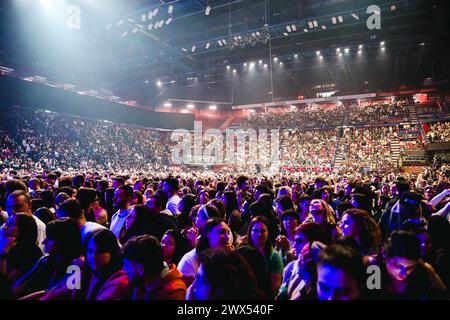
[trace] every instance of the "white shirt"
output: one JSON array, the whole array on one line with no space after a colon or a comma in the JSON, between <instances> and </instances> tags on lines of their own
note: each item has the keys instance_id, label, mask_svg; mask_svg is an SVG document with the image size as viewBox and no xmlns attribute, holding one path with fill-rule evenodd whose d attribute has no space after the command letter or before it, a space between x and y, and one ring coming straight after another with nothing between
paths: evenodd
<instances>
[{"instance_id":1,"label":"white shirt","mask_svg":"<svg viewBox=\"0 0 450 320\"><path fill-rule=\"evenodd\" d=\"M107 228L97 223L88 221L90 222L88 222L80 228L82 240L83 245L84 244L88 244L84 242L95 232L99 230L105 229Z\"/></svg>"},{"instance_id":2,"label":"white shirt","mask_svg":"<svg viewBox=\"0 0 450 320\"><path fill-rule=\"evenodd\" d=\"M166 209L167 209L175 216L179 216L178 205L181 199L181 198L176 194L169 198L167 203L166 205Z\"/></svg>"},{"instance_id":3,"label":"white shirt","mask_svg":"<svg viewBox=\"0 0 450 320\"><path fill-rule=\"evenodd\" d=\"M123 212L119 212L122 210L118 210L113 216L111 220L110 230L113 232L117 239L120 237L120 233L124 225L126 218L129 214L129 210L124 210Z\"/></svg>"},{"instance_id":4,"label":"white shirt","mask_svg":"<svg viewBox=\"0 0 450 320\"><path fill-rule=\"evenodd\" d=\"M198 271L199 265L199 261L198 256L195 248L185 254L180 261L178 266L178 270L184 275L182 276L191 277L195 277Z\"/></svg>"},{"instance_id":5,"label":"white shirt","mask_svg":"<svg viewBox=\"0 0 450 320\"><path fill-rule=\"evenodd\" d=\"M38 233L37 238L38 245L43 251L44 247L43 242L46 237L46 227L45 223L40 220L39 218L33 215L32 216L35 220L37 225L37 229Z\"/></svg>"}]
</instances>

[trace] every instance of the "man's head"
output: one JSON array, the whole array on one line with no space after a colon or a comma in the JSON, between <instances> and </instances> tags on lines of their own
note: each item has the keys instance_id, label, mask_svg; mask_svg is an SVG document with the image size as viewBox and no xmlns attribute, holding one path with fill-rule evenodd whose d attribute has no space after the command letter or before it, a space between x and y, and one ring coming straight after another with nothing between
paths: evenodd
<instances>
[{"instance_id":1,"label":"man's head","mask_svg":"<svg viewBox=\"0 0 450 320\"><path fill-rule=\"evenodd\" d=\"M421 244L416 235L408 231L401 230L397 231L393 231L391 235L386 240L382 251L386 266L386 268L390 276L397 281L405 281L415 269L419 260L421 251Z\"/></svg>"},{"instance_id":2,"label":"man's head","mask_svg":"<svg viewBox=\"0 0 450 320\"><path fill-rule=\"evenodd\" d=\"M40 179L34 178L29 181L29 188L32 190L36 191L41 189L40 184L41 184Z\"/></svg>"},{"instance_id":3,"label":"man's head","mask_svg":"<svg viewBox=\"0 0 450 320\"><path fill-rule=\"evenodd\" d=\"M30 215L32 214L31 210L32 204L30 195L28 193L21 190L17 190L9 194L9 195L6 202L6 210L9 216L13 215L17 213L22 212Z\"/></svg>"},{"instance_id":4,"label":"man's head","mask_svg":"<svg viewBox=\"0 0 450 320\"><path fill-rule=\"evenodd\" d=\"M115 189L120 188L120 187L125 185L125 181L124 178L120 177L115 177L111 180L113 180L112 187L113 188Z\"/></svg>"},{"instance_id":5,"label":"man's head","mask_svg":"<svg viewBox=\"0 0 450 320\"><path fill-rule=\"evenodd\" d=\"M83 216L83 211L81 203L78 200L74 199L67 199L58 207L56 215L57 218L67 217L72 219L74 220L78 220L82 218Z\"/></svg>"},{"instance_id":6,"label":"man's head","mask_svg":"<svg viewBox=\"0 0 450 320\"><path fill-rule=\"evenodd\" d=\"M145 191L145 184L143 180L137 180L134 184L133 186L133 190L136 191L140 191L142 193L146 192Z\"/></svg>"},{"instance_id":7,"label":"man's head","mask_svg":"<svg viewBox=\"0 0 450 320\"><path fill-rule=\"evenodd\" d=\"M355 300L359 298L364 281L364 266L359 252L348 246L337 244L333 244L322 250L319 256L317 267L317 293L320 300Z\"/></svg>"},{"instance_id":8,"label":"man's head","mask_svg":"<svg viewBox=\"0 0 450 320\"><path fill-rule=\"evenodd\" d=\"M78 191L76 198L80 203L83 209L88 209L95 202L97 198L97 194L95 189L91 188L87 188L81 187Z\"/></svg>"},{"instance_id":9,"label":"man's head","mask_svg":"<svg viewBox=\"0 0 450 320\"><path fill-rule=\"evenodd\" d=\"M133 193L132 187L128 185L123 185L116 189L114 193L113 199L114 207L118 209L126 209L129 207L131 199L132 199Z\"/></svg>"},{"instance_id":10,"label":"man's head","mask_svg":"<svg viewBox=\"0 0 450 320\"><path fill-rule=\"evenodd\" d=\"M164 182L163 187L163 192L167 194L174 194L178 191L179 187L179 183L178 179L172 177L168 177Z\"/></svg>"},{"instance_id":11,"label":"man's head","mask_svg":"<svg viewBox=\"0 0 450 320\"><path fill-rule=\"evenodd\" d=\"M158 239L153 236L147 235L143 235L130 239L122 248L122 255L124 264L124 268L131 282L135 285L142 285L145 278L158 275L164 269L163 251Z\"/></svg>"},{"instance_id":12,"label":"man's head","mask_svg":"<svg viewBox=\"0 0 450 320\"><path fill-rule=\"evenodd\" d=\"M237 186L239 190L245 191L247 189L247 185L248 177L244 176L239 176L236 181Z\"/></svg>"},{"instance_id":13,"label":"man's head","mask_svg":"<svg viewBox=\"0 0 450 320\"><path fill-rule=\"evenodd\" d=\"M157 214L158 214L164 209L165 205L161 196L157 193L155 193L155 194L149 197L146 202L146 206L151 209L152 213Z\"/></svg>"},{"instance_id":14,"label":"man's head","mask_svg":"<svg viewBox=\"0 0 450 320\"><path fill-rule=\"evenodd\" d=\"M8 180L5 184L5 196L7 197L12 193L15 191L21 191L28 192L28 189L26 185L23 181L15 179L13 180Z\"/></svg>"}]
</instances>

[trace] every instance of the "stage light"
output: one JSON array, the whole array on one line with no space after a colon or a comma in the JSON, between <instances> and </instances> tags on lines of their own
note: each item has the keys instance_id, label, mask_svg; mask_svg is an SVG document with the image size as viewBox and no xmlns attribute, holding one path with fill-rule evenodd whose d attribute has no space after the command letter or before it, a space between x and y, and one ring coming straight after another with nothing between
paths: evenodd
<instances>
[{"instance_id":1,"label":"stage light","mask_svg":"<svg viewBox=\"0 0 450 320\"><path fill-rule=\"evenodd\" d=\"M358 53L359 55L362 54L362 50L359 50Z\"/></svg>"},{"instance_id":2,"label":"stage light","mask_svg":"<svg viewBox=\"0 0 450 320\"><path fill-rule=\"evenodd\" d=\"M150 82L147 80L144 82L147 84Z\"/></svg>"},{"instance_id":3,"label":"stage light","mask_svg":"<svg viewBox=\"0 0 450 320\"><path fill-rule=\"evenodd\" d=\"M141 17L141 22L145 22L147 19L147 15L146 14L142 14Z\"/></svg>"},{"instance_id":4,"label":"stage light","mask_svg":"<svg viewBox=\"0 0 450 320\"><path fill-rule=\"evenodd\" d=\"M189 109L193 109L196 107L192 104L188 104L187 107Z\"/></svg>"},{"instance_id":5,"label":"stage light","mask_svg":"<svg viewBox=\"0 0 450 320\"><path fill-rule=\"evenodd\" d=\"M245 67L247 67L247 63L246 62L242 65Z\"/></svg>"},{"instance_id":6,"label":"stage light","mask_svg":"<svg viewBox=\"0 0 450 320\"><path fill-rule=\"evenodd\" d=\"M339 53L339 57L342 57L342 53Z\"/></svg>"},{"instance_id":7,"label":"stage light","mask_svg":"<svg viewBox=\"0 0 450 320\"><path fill-rule=\"evenodd\" d=\"M266 64L264 64L264 68L267 68L269 66Z\"/></svg>"},{"instance_id":8,"label":"stage light","mask_svg":"<svg viewBox=\"0 0 450 320\"><path fill-rule=\"evenodd\" d=\"M165 24L166 22L166 25L168 25L172 22L173 18L171 17L170 17L166 20Z\"/></svg>"},{"instance_id":9,"label":"stage light","mask_svg":"<svg viewBox=\"0 0 450 320\"><path fill-rule=\"evenodd\" d=\"M291 27L293 31L293 32L297 31L296 25L294 24L292 24Z\"/></svg>"},{"instance_id":10,"label":"stage light","mask_svg":"<svg viewBox=\"0 0 450 320\"><path fill-rule=\"evenodd\" d=\"M385 45L385 41L383 41L379 43L381 44L379 45L384 46Z\"/></svg>"},{"instance_id":11,"label":"stage light","mask_svg":"<svg viewBox=\"0 0 450 320\"><path fill-rule=\"evenodd\" d=\"M217 43L218 41L219 46L223 46L222 40L218 40Z\"/></svg>"},{"instance_id":12,"label":"stage light","mask_svg":"<svg viewBox=\"0 0 450 320\"><path fill-rule=\"evenodd\" d=\"M282 66L283 66L283 62L280 62L279 65Z\"/></svg>"},{"instance_id":13,"label":"stage light","mask_svg":"<svg viewBox=\"0 0 450 320\"><path fill-rule=\"evenodd\" d=\"M343 17L342 16L338 16L338 20L341 24L343 21Z\"/></svg>"},{"instance_id":14,"label":"stage light","mask_svg":"<svg viewBox=\"0 0 450 320\"><path fill-rule=\"evenodd\" d=\"M215 105L210 105L209 108L211 110L217 110L217 106Z\"/></svg>"},{"instance_id":15,"label":"stage light","mask_svg":"<svg viewBox=\"0 0 450 320\"><path fill-rule=\"evenodd\" d=\"M133 28L132 33L134 34L139 30L137 28Z\"/></svg>"},{"instance_id":16,"label":"stage light","mask_svg":"<svg viewBox=\"0 0 450 320\"><path fill-rule=\"evenodd\" d=\"M295 54L294 57L295 58L297 59L298 58L298 54Z\"/></svg>"},{"instance_id":17,"label":"stage light","mask_svg":"<svg viewBox=\"0 0 450 320\"><path fill-rule=\"evenodd\" d=\"M355 13L352 13L352 17L357 20L359 20L359 16Z\"/></svg>"},{"instance_id":18,"label":"stage light","mask_svg":"<svg viewBox=\"0 0 450 320\"><path fill-rule=\"evenodd\" d=\"M209 49L210 47L210 42L208 42L207 44L206 42L205 49Z\"/></svg>"},{"instance_id":19,"label":"stage light","mask_svg":"<svg viewBox=\"0 0 450 320\"><path fill-rule=\"evenodd\" d=\"M338 48L336 50L337 53L341 52L341 50L342 49Z\"/></svg>"},{"instance_id":20,"label":"stage light","mask_svg":"<svg viewBox=\"0 0 450 320\"><path fill-rule=\"evenodd\" d=\"M324 25L321 26L322 30L326 30L328 28Z\"/></svg>"},{"instance_id":21,"label":"stage light","mask_svg":"<svg viewBox=\"0 0 450 320\"><path fill-rule=\"evenodd\" d=\"M253 62L251 62L249 66L251 70L252 69L255 68L256 64Z\"/></svg>"},{"instance_id":22,"label":"stage light","mask_svg":"<svg viewBox=\"0 0 450 320\"><path fill-rule=\"evenodd\" d=\"M40 0L39 3L40 1L40 5L44 6L42 7L47 7L47 8L51 6L53 1L51 0Z\"/></svg>"},{"instance_id":23,"label":"stage light","mask_svg":"<svg viewBox=\"0 0 450 320\"><path fill-rule=\"evenodd\" d=\"M390 11L395 11L396 9L396 5L391 5L390 9L392 10Z\"/></svg>"},{"instance_id":24,"label":"stage light","mask_svg":"<svg viewBox=\"0 0 450 320\"><path fill-rule=\"evenodd\" d=\"M172 107L172 104L170 102L166 102L165 104L164 102L164 107Z\"/></svg>"},{"instance_id":25,"label":"stage light","mask_svg":"<svg viewBox=\"0 0 450 320\"><path fill-rule=\"evenodd\" d=\"M226 45L227 45L227 43L226 39L222 39L223 44Z\"/></svg>"},{"instance_id":26,"label":"stage light","mask_svg":"<svg viewBox=\"0 0 450 320\"><path fill-rule=\"evenodd\" d=\"M278 60L277 56L276 58L275 56L273 60L275 61L273 62L275 62L279 61Z\"/></svg>"},{"instance_id":27,"label":"stage light","mask_svg":"<svg viewBox=\"0 0 450 320\"><path fill-rule=\"evenodd\" d=\"M230 68L230 65L227 65L226 68L228 70L230 70L231 66Z\"/></svg>"},{"instance_id":28,"label":"stage light","mask_svg":"<svg viewBox=\"0 0 450 320\"><path fill-rule=\"evenodd\" d=\"M162 85L162 83L159 79L156 83L158 87L161 87Z\"/></svg>"},{"instance_id":29,"label":"stage light","mask_svg":"<svg viewBox=\"0 0 450 320\"><path fill-rule=\"evenodd\" d=\"M155 8L153 11L152 15L155 16L158 14L159 10L159 8Z\"/></svg>"},{"instance_id":30,"label":"stage light","mask_svg":"<svg viewBox=\"0 0 450 320\"><path fill-rule=\"evenodd\" d=\"M256 31L256 36L260 37L259 36L261 35L259 31Z\"/></svg>"},{"instance_id":31,"label":"stage light","mask_svg":"<svg viewBox=\"0 0 450 320\"><path fill-rule=\"evenodd\" d=\"M287 25L286 28L288 32L292 32L291 26L289 25Z\"/></svg>"},{"instance_id":32,"label":"stage light","mask_svg":"<svg viewBox=\"0 0 450 320\"><path fill-rule=\"evenodd\" d=\"M346 54L349 53L349 48L345 48L345 50L344 50Z\"/></svg>"},{"instance_id":33,"label":"stage light","mask_svg":"<svg viewBox=\"0 0 450 320\"><path fill-rule=\"evenodd\" d=\"M233 69L233 72L234 74L238 72L237 71L236 69Z\"/></svg>"},{"instance_id":34,"label":"stage light","mask_svg":"<svg viewBox=\"0 0 450 320\"><path fill-rule=\"evenodd\" d=\"M306 33L308 32L308 29L307 30L306 28L302 30Z\"/></svg>"},{"instance_id":35,"label":"stage light","mask_svg":"<svg viewBox=\"0 0 450 320\"><path fill-rule=\"evenodd\" d=\"M318 27L318 23L317 20L314 20L313 23L314 27Z\"/></svg>"},{"instance_id":36,"label":"stage light","mask_svg":"<svg viewBox=\"0 0 450 320\"><path fill-rule=\"evenodd\" d=\"M212 8L208 5L205 10L205 14L207 17L210 13L211 9Z\"/></svg>"},{"instance_id":37,"label":"stage light","mask_svg":"<svg viewBox=\"0 0 450 320\"><path fill-rule=\"evenodd\" d=\"M383 47L382 46L381 51L385 51L385 47Z\"/></svg>"},{"instance_id":38,"label":"stage light","mask_svg":"<svg viewBox=\"0 0 450 320\"><path fill-rule=\"evenodd\" d=\"M185 48L180 49L184 52L187 52L187 49Z\"/></svg>"},{"instance_id":39,"label":"stage light","mask_svg":"<svg viewBox=\"0 0 450 320\"><path fill-rule=\"evenodd\" d=\"M312 21L309 21L308 24L310 29L312 29L314 26Z\"/></svg>"},{"instance_id":40,"label":"stage light","mask_svg":"<svg viewBox=\"0 0 450 320\"><path fill-rule=\"evenodd\" d=\"M288 36L288 33L284 32L283 34L284 36Z\"/></svg>"},{"instance_id":41,"label":"stage light","mask_svg":"<svg viewBox=\"0 0 450 320\"><path fill-rule=\"evenodd\" d=\"M319 56L319 59L322 60L323 60L323 56Z\"/></svg>"},{"instance_id":42,"label":"stage light","mask_svg":"<svg viewBox=\"0 0 450 320\"><path fill-rule=\"evenodd\" d=\"M196 50L196 46L194 46L196 45L192 46L191 51L193 54Z\"/></svg>"},{"instance_id":43,"label":"stage light","mask_svg":"<svg viewBox=\"0 0 450 320\"><path fill-rule=\"evenodd\" d=\"M363 45L361 44L357 47L360 49L364 48L363 47Z\"/></svg>"},{"instance_id":44,"label":"stage light","mask_svg":"<svg viewBox=\"0 0 450 320\"><path fill-rule=\"evenodd\" d=\"M337 24L337 20L336 17L333 16L332 18L332 22L333 24Z\"/></svg>"},{"instance_id":45,"label":"stage light","mask_svg":"<svg viewBox=\"0 0 450 320\"><path fill-rule=\"evenodd\" d=\"M263 62L262 60L259 60L258 63L259 64L261 65Z\"/></svg>"},{"instance_id":46,"label":"stage light","mask_svg":"<svg viewBox=\"0 0 450 320\"><path fill-rule=\"evenodd\" d=\"M174 6L173 5L169 5L168 8L168 14L172 14L173 12Z\"/></svg>"}]
</instances>

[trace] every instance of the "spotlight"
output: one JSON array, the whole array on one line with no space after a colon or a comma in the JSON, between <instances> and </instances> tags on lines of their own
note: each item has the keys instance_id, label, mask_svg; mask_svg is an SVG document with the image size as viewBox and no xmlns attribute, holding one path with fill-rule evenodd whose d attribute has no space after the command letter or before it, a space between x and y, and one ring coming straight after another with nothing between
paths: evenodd
<instances>
[{"instance_id":1,"label":"spotlight","mask_svg":"<svg viewBox=\"0 0 450 320\"><path fill-rule=\"evenodd\" d=\"M297 59L298 58L298 54L295 54L294 57L295 58Z\"/></svg>"},{"instance_id":2,"label":"spotlight","mask_svg":"<svg viewBox=\"0 0 450 320\"><path fill-rule=\"evenodd\" d=\"M267 68L269 66L266 64L264 64L264 68Z\"/></svg>"},{"instance_id":3,"label":"spotlight","mask_svg":"<svg viewBox=\"0 0 450 320\"><path fill-rule=\"evenodd\" d=\"M170 102L166 102L165 104L164 102L164 107L172 107L172 104Z\"/></svg>"},{"instance_id":4,"label":"spotlight","mask_svg":"<svg viewBox=\"0 0 450 320\"><path fill-rule=\"evenodd\" d=\"M52 0L41 0L39 1L41 6L49 8L47 7L50 7L52 4Z\"/></svg>"},{"instance_id":5,"label":"spotlight","mask_svg":"<svg viewBox=\"0 0 450 320\"><path fill-rule=\"evenodd\" d=\"M318 23L317 20L314 20L313 23L314 27L318 27Z\"/></svg>"},{"instance_id":6,"label":"spotlight","mask_svg":"<svg viewBox=\"0 0 450 320\"><path fill-rule=\"evenodd\" d=\"M261 65L263 62L262 60L259 60L258 63L259 64Z\"/></svg>"},{"instance_id":7,"label":"spotlight","mask_svg":"<svg viewBox=\"0 0 450 320\"><path fill-rule=\"evenodd\" d=\"M252 69L254 68L256 64L253 62L251 62L249 66L251 70Z\"/></svg>"},{"instance_id":8,"label":"spotlight","mask_svg":"<svg viewBox=\"0 0 450 320\"><path fill-rule=\"evenodd\" d=\"M318 57L320 58L318 59L323 60L323 56L322 55Z\"/></svg>"},{"instance_id":9,"label":"spotlight","mask_svg":"<svg viewBox=\"0 0 450 320\"><path fill-rule=\"evenodd\" d=\"M210 105L209 108L211 110L216 110L217 108L217 106L215 105Z\"/></svg>"},{"instance_id":10,"label":"spotlight","mask_svg":"<svg viewBox=\"0 0 450 320\"><path fill-rule=\"evenodd\" d=\"M287 25L286 28L288 32L292 32L291 26L289 25Z\"/></svg>"},{"instance_id":11,"label":"spotlight","mask_svg":"<svg viewBox=\"0 0 450 320\"><path fill-rule=\"evenodd\" d=\"M162 83L159 79L156 83L158 87L161 87L162 85Z\"/></svg>"},{"instance_id":12,"label":"spotlight","mask_svg":"<svg viewBox=\"0 0 450 320\"><path fill-rule=\"evenodd\" d=\"M207 17L210 13L211 9L212 8L208 5L205 10L205 14Z\"/></svg>"},{"instance_id":13,"label":"spotlight","mask_svg":"<svg viewBox=\"0 0 450 320\"><path fill-rule=\"evenodd\" d=\"M294 24L292 24L291 27L293 32L297 31L296 25Z\"/></svg>"},{"instance_id":14,"label":"spotlight","mask_svg":"<svg viewBox=\"0 0 450 320\"><path fill-rule=\"evenodd\" d=\"M336 50L337 53L341 52L341 50L342 49L338 48Z\"/></svg>"},{"instance_id":15,"label":"spotlight","mask_svg":"<svg viewBox=\"0 0 450 320\"><path fill-rule=\"evenodd\" d=\"M247 63L246 62L243 64L245 68L246 66L247 68Z\"/></svg>"},{"instance_id":16,"label":"spotlight","mask_svg":"<svg viewBox=\"0 0 450 320\"><path fill-rule=\"evenodd\" d=\"M310 29L312 29L314 26L312 21L309 21L308 24Z\"/></svg>"},{"instance_id":17,"label":"spotlight","mask_svg":"<svg viewBox=\"0 0 450 320\"><path fill-rule=\"evenodd\" d=\"M343 21L343 17L342 16L338 16L338 20L341 24Z\"/></svg>"},{"instance_id":18,"label":"spotlight","mask_svg":"<svg viewBox=\"0 0 450 320\"><path fill-rule=\"evenodd\" d=\"M362 54L362 50L359 50L358 53L360 56Z\"/></svg>"},{"instance_id":19,"label":"spotlight","mask_svg":"<svg viewBox=\"0 0 450 320\"><path fill-rule=\"evenodd\" d=\"M320 55L320 51L316 51L316 55L319 56Z\"/></svg>"},{"instance_id":20,"label":"spotlight","mask_svg":"<svg viewBox=\"0 0 450 320\"><path fill-rule=\"evenodd\" d=\"M283 62L280 62L279 65L282 66L283 66Z\"/></svg>"},{"instance_id":21,"label":"spotlight","mask_svg":"<svg viewBox=\"0 0 450 320\"><path fill-rule=\"evenodd\" d=\"M308 32L308 29L307 30L306 28L302 30L306 33Z\"/></svg>"},{"instance_id":22,"label":"spotlight","mask_svg":"<svg viewBox=\"0 0 450 320\"><path fill-rule=\"evenodd\" d=\"M385 47L383 47L382 46L381 51L385 51Z\"/></svg>"},{"instance_id":23,"label":"spotlight","mask_svg":"<svg viewBox=\"0 0 450 320\"><path fill-rule=\"evenodd\" d=\"M173 18L171 17L170 17L166 20L165 24L166 22L166 25L168 25L172 22Z\"/></svg>"},{"instance_id":24,"label":"spotlight","mask_svg":"<svg viewBox=\"0 0 450 320\"><path fill-rule=\"evenodd\" d=\"M383 41L379 43L381 44L379 45L384 46L385 45L385 41Z\"/></svg>"},{"instance_id":25,"label":"spotlight","mask_svg":"<svg viewBox=\"0 0 450 320\"><path fill-rule=\"evenodd\" d=\"M355 13L352 13L352 17L357 20L359 20L359 16Z\"/></svg>"},{"instance_id":26,"label":"spotlight","mask_svg":"<svg viewBox=\"0 0 450 320\"><path fill-rule=\"evenodd\" d=\"M233 69L233 72L234 74L238 72L237 71L236 69Z\"/></svg>"},{"instance_id":27,"label":"spotlight","mask_svg":"<svg viewBox=\"0 0 450 320\"><path fill-rule=\"evenodd\" d=\"M193 109L196 107L192 104L188 104L187 107L189 109Z\"/></svg>"},{"instance_id":28,"label":"spotlight","mask_svg":"<svg viewBox=\"0 0 450 320\"><path fill-rule=\"evenodd\" d=\"M346 54L349 53L349 48L345 48L345 50L344 50Z\"/></svg>"},{"instance_id":29,"label":"spotlight","mask_svg":"<svg viewBox=\"0 0 450 320\"><path fill-rule=\"evenodd\" d=\"M288 33L286 32L283 33L284 36L288 36Z\"/></svg>"},{"instance_id":30,"label":"spotlight","mask_svg":"<svg viewBox=\"0 0 450 320\"><path fill-rule=\"evenodd\" d=\"M326 30L328 28L324 25L321 26L322 30Z\"/></svg>"},{"instance_id":31,"label":"spotlight","mask_svg":"<svg viewBox=\"0 0 450 320\"><path fill-rule=\"evenodd\" d=\"M358 49L362 49L363 47L363 45L361 43L358 47Z\"/></svg>"},{"instance_id":32,"label":"spotlight","mask_svg":"<svg viewBox=\"0 0 450 320\"><path fill-rule=\"evenodd\" d=\"M342 57L342 53L339 53L339 57Z\"/></svg>"},{"instance_id":33,"label":"spotlight","mask_svg":"<svg viewBox=\"0 0 450 320\"><path fill-rule=\"evenodd\" d=\"M227 67L227 70L230 70L230 65L227 65L226 69Z\"/></svg>"},{"instance_id":34,"label":"spotlight","mask_svg":"<svg viewBox=\"0 0 450 320\"><path fill-rule=\"evenodd\" d=\"M196 46L194 46L196 45L192 46L191 51L193 54L196 50Z\"/></svg>"},{"instance_id":35,"label":"spotlight","mask_svg":"<svg viewBox=\"0 0 450 320\"><path fill-rule=\"evenodd\" d=\"M277 56L276 58L275 56L273 60L275 61L273 62L275 62L279 61L278 60Z\"/></svg>"},{"instance_id":36,"label":"spotlight","mask_svg":"<svg viewBox=\"0 0 450 320\"><path fill-rule=\"evenodd\" d=\"M223 46L222 40L218 40L217 43L218 41L219 46Z\"/></svg>"},{"instance_id":37,"label":"spotlight","mask_svg":"<svg viewBox=\"0 0 450 320\"><path fill-rule=\"evenodd\" d=\"M172 14L173 12L174 6L173 5L169 5L168 8L168 14Z\"/></svg>"},{"instance_id":38,"label":"spotlight","mask_svg":"<svg viewBox=\"0 0 450 320\"><path fill-rule=\"evenodd\" d=\"M209 49L210 47L210 42L208 42L207 44L206 42L205 49Z\"/></svg>"},{"instance_id":39,"label":"spotlight","mask_svg":"<svg viewBox=\"0 0 450 320\"><path fill-rule=\"evenodd\" d=\"M333 16L332 18L332 22L333 24L337 24L337 20L336 17Z\"/></svg>"}]
</instances>

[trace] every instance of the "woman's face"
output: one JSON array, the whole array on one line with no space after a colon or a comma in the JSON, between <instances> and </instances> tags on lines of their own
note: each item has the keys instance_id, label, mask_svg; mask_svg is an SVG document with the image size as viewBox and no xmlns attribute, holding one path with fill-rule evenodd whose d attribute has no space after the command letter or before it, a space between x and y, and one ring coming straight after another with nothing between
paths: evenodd
<instances>
[{"instance_id":1,"label":"woman's face","mask_svg":"<svg viewBox=\"0 0 450 320\"><path fill-rule=\"evenodd\" d=\"M288 216L283 219L283 226L285 230L289 233L293 233L298 225L298 220L293 217L289 216Z\"/></svg>"},{"instance_id":2,"label":"woman's face","mask_svg":"<svg viewBox=\"0 0 450 320\"><path fill-rule=\"evenodd\" d=\"M213 250L219 248L225 248L229 243L229 236L230 232L229 228L227 224L223 222L221 222L221 223L217 225L209 232L207 236L209 240L209 247Z\"/></svg>"},{"instance_id":3,"label":"woman's face","mask_svg":"<svg viewBox=\"0 0 450 320\"><path fill-rule=\"evenodd\" d=\"M409 276L415 269L417 265L418 261L409 259L402 257L395 257L386 259L386 267L388 272L391 276L393 278L397 281L405 281Z\"/></svg>"},{"instance_id":4,"label":"woman's face","mask_svg":"<svg viewBox=\"0 0 450 320\"><path fill-rule=\"evenodd\" d=\"M209 196L207 192L202 192L200 195L199 200L199 204L206 204L209 200Z\"/></svg>"},{"instance_id":5,"label":"woman's face","mask_svg":"<svg viewBox=\"0 0 450 320\"><path fill-rule=\"evenodd\" d=\"M197 228L201 230L203 230L204 226L205 226L208 219L208 218L205 213L206 208L202 209L203 208L200 208L194 221Z\"/></svg>"},{"instance_id":6,"label":"woman's face","mask_svg":"<svg viewBox=\"0 0 450 320\"><path fill-rule=\"evenodd\" d=\"M324 208L322 204L319 200L312 200L310 204L310 210L311 214L318 213L316 212L321 212Z\"/></svg>"},{"instance_id":7,"label":"woman's face","mask_svg":"<svg viewBox=\"0 0 450 320\"><path fill-rule=\"evenodd\" d=\"M91 239L88 244L86 258L90 268L94 271L96 271L104 268L108 266L111 261L111 254L108 252L100 252L98 246L94 243L95 242Z\"/></svg>"},{"instance_id":8,"label":"woman's face","mask_svg":"<svg viewBox=\"0 0 450 320\"><path fill-rule=\"evenodd\" d=\"M165 234L161 240L161 244L163 252L163 255L164 259L173 257L175 250L175 239L169 234Z\"/></svg>"},{"instance_id":9,"label":"woman's face","mask_svg":"<svg viewBox=\"0 0 450 320\"><path fill-rule=\"evenodd\" d=\"M325 189L322 194L322 200L326 201L327 202L328 202L330 198L330 194L329 190Z\"/></svg>"},{"instance_id":10,"label":"woman's face","mask_svg":"<svg viewBox=\"0 0 450 320\"><path fill-rule=\"evenodd\" d=\"M344 237L348 236L355 237L359 235L359 231L356 224L352 218L347 214L344 214L340 222L339 223L339 227L341 228L342 234Z\"/></svg>"},{"instance_id":11,"label":"woman's face","mask_svg":"<svg viewBox=\"0 0 450 320\"><path fill-rule=\"evenodd\" d=\"M389 191L388 186L389 185L383 185L381 189L381 193L385 195L388 194Z\"/></svg>"},{"instance_id":12,"label":"woman's face","mask_svg":"<svg viewBox=\"0 0 450 320\"><path fill-rule=\"evenodd\" d=\"M136 220L136 212L134 208L132 208L129 214L126 218L125 221L125 229L128 230L133 226Z\"/></svg>"},{"instance_id":13,"label":"woman's face","mask_svg":"<svg viewBox=\"0 0 450 320\"><path fill-rule=\"evenodd\" d=\"M261 222L257 222L253 224L251 231L251 239L254 245L260 246L263 247L265 246L268 239L268 229L266 225Z\"/></svg>"},{"instance_id":14,"label":"woman's face","mask_svg":"<svg viewBox=\"0 0 450 320\"><path fill-rule=\"evenodd\" d=\"M17 238L19 235L19 230L15 222L15 215L13 215L9 217L5 224L4 231L6 237L8 237Z\"/></svg>"},{"instance_id":15,"label":"woman's face","mask_svg":"<svg viewBox=\"0 0 450 320\"><path fill-rule=\"evenodd\" d=\"M298 256L306 244L307 245L309 242L308 238L301 232L297 232L295 236L294 244L296 253Z\"/></svg>"}]
</instances>

